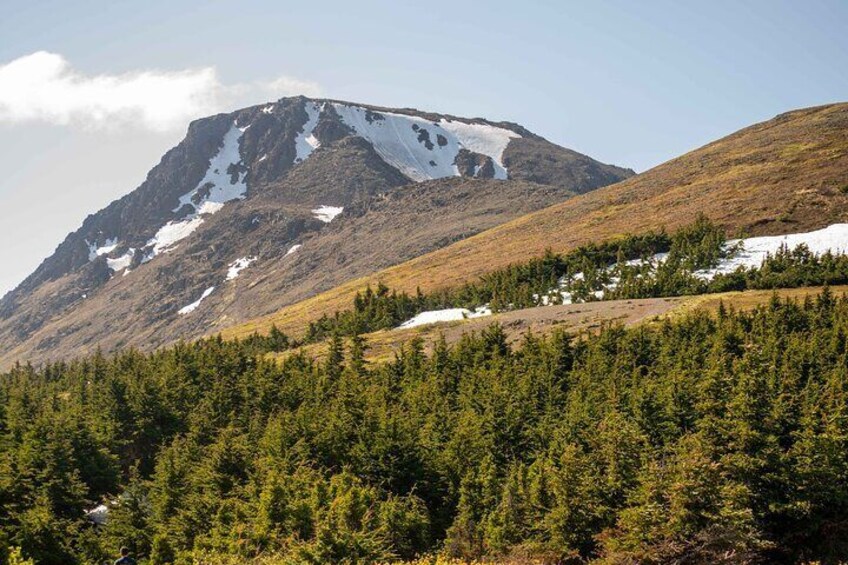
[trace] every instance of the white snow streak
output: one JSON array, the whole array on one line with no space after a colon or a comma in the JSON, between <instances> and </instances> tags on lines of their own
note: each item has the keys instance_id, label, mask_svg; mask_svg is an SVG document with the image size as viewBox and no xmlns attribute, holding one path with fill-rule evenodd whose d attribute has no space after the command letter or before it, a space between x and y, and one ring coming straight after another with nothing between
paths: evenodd
<instances>
[{"instance_id":1,"label":"white snow streak","mask_svg":"<svg viewBox=\"0 0 848 565\"><path fill-rule=\"evenodd\" d=\"M174 248L175 244L193 233L203 222L203 218L191 215L189 219L173 222L169 222L159 229L155 235L147 243L148 247L152 246L152 250L145 256L143 262L147 262L155 256L161 253L170 251Z\"/></svg>"},{"instance_id":2,"label":"white snow streak","mask_svg":"<svg viewBox=\"0 0 848 565\"><path fill-rule=\"evenodd\" d=\"M216 213L224 203L234 200L245 198L247 190L245 180L246 172L240 172L230 171L230 167L237 167L241 162L239 142L246 128L240 128L233 124L223 139L223 145L212 159L204 177L194 189L180 197L179 205L172 211L176 212L186 205L191 205L196 213Z\"/></svg>"},{"instance_id":3,"label":"white snow streak","mask_svg":"<svg viewBox=\"0 0 848 565\"><path fill-rule=\"evenodd\" d=\"M200 305L203 300L207 297L214 291L215 287L214 286L206 289L198 300L182 308L177 312L181 315L188 314L192 312Z\"/></svg>"},{"instance_id":4,"label":"white snow streak","mask_svg":"<svg viewBox=\"0 0 848 565\"><path fill-rule=\"evenodd\" d=\"M299 250L302 246L301 244L297 244L295 245L294 245L286 252L285 256L288 256L294 253Z\"/></svg>"},{"instance_id":5,"label":"white snow streak","mask_svg":"<svg viewBox=\"0 0 848 565\"><path fill-rule=\"evenodd\" d=\"M178 242L192 234L204 221L203 216L216 213L222 209L225 203L246 197L247 187L245 180L246 172L230 169L241 164L239 143L244 131L250 126L240 128L234 123L224 137L222 145L217 154L210 159L210 164L204 177L194 189L180 197L179 205L172 211L176 212L187 205L194 209L180 220L170 221L160 228L157 232L146 244L147 251L142 261L144 264L159 254L173 250Z\"/></svg>"},{"instance_id":6,"label":"white snow streak","mask_svg":"<svg viewBox=\"0 0 848 565\"><path fill-rule=\"evenodd\" d=\"M311 211L316 218L323 222L328 223L332 222L334 218L343 212L344 208L324 205L322 205L315 209L311 210Z\"/></svg>"},{"instance_id":7,"label":"white snow streak","mask_svg":"<svg viewBox=\"0 0 848 565\"><path fill-rule=\"evenodd\" d=\"M321 145L312 133L317 124L321 109L318 104L308 101L305 105L305 110L308 116L308 119L301 132L296 135L295 142L296 154L295 163L303 161L316 149Z\"/></svg>"}]
</instances>

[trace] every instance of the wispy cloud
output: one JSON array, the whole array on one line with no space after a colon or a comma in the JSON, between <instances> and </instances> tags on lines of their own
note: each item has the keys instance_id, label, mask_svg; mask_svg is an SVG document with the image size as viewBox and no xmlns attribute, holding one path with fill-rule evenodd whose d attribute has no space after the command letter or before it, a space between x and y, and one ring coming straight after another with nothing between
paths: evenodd
<instances>
[{"instance_id":1,"label":"wispy cloud","mask_svg":"<svg viewBox=\"0 0 848 565\"><path fill-rule=\"evenodd\" d=\"M62 55L40 51L0 65L0 123L41 122L62 125L72 125L95 129L132 126L155 131L165 131L184 127L189 120L243 104L256 103L292 94L319 95L321 90L316 83L285 76L267 81L226 85L220 81L214 67L173 71L144 70L112 75L86 75L75 70Z\"/></svg>"}]
</instances>

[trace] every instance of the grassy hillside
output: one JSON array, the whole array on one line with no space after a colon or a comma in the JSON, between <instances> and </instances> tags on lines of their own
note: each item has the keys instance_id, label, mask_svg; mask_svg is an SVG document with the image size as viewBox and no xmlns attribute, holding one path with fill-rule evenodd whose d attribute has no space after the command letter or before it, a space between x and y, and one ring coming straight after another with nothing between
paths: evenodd
<instances>
[{"instance_id":1,"label":"grassy hillside","mask_svg":"<svg viewBox=\"0 0 848 565\"><path fill-rule=\"evenodd\" d=\"M413 292L418 287L429 290L454 286L504 266L542 254L547 247L559 253L591 241L601 241L662 226L672 229L688 223L701 211L733 235L742 232L749 235L779 234L815 229L848 218L848 104L843 103L794 111L742 130L622 182L582 195L367 277L360 278L269 315L225 330L224 336L235 337L268 330L273 324L290 333L299 333L308 321L346 307L358 290L379 280L391 288Z\"/></svg>"}]
</instances>

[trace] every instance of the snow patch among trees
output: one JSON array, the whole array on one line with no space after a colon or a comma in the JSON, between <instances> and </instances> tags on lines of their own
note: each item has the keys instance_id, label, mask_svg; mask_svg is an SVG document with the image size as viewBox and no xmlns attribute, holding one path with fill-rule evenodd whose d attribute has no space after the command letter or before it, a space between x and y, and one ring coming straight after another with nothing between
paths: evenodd
<instances>
[{"instance_id":1,"label":"snow patch among trees","mask_svg":"<svg viewBox=\"0 0 848 565\"><path fill-rule=\"evenodd\" d=\"M821 255L829 251L835 255L843 255L848 254L848 224L834 224L816 231L774 236L766 236L727 241L727 249L739 248L737 252L721 261L715 268L696 272L695 275L709 280L720 274L728 274L740 267L748 268L761 266L768 255L773 255L783 246L791 250L802 244L807 246L810 252L816 255Z\"/></svg>"},{"instance_id":2,"label":"snow patch among trees","mask_svg":"<svg viewBox=\"0 0 848 565\"><path fill-rule=\"evenodd\" d=\"M86 511L85 515L87 519L98 526L103 526L107 523L109 511L109 507L105 504L101 504L91 509Z\"/></svg>"},{"instance_id":3,"label":"snow patch among trees","mask_svg":"<svg viewBox=\"0 0 848 565\"><path fill-rule=\"evenodd\" d=\"M479 306L474 311L464 308L454 308L439 310L422 312L399 326L399 329L406 329L419 326L443 322L449 322L481 317L491 315L492 311L486 306Z\"/></svg>"}]
</instances>

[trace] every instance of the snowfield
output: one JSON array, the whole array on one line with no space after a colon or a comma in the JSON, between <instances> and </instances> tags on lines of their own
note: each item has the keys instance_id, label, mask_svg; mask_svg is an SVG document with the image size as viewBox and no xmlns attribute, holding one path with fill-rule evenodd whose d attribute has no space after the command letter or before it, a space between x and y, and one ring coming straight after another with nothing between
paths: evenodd
<instances>
[{"instance_id":1,"label":"snowfield","mask_svg":"<svg viewBox=\"0 0 848 565\"><path fill-rule=\"evenodd\" d=\"M354 129L357 134L372 143L373 147L382 158L414 181L421 181L460 175L455 160L460 148L491 157L497 179L506 179L508 174L502 162L503 153L510 140L521 136L509 130L483 124L470 124L442 119L437 124L420 117L386 112L376 112L361 107L333 102L333 107L344 123Z\"/></svg>"},{"instance_id":2,"label":"snowfield","mask_svg":"<svg viewBox=\"0 0 848 565\"><path fill-rule=\"evenodd\" d=\"M322 205L315 209L311 210L314 216L319 220L326 223L332 222L334 218L343 212L344 208L342 207L338 207Z\"/></svg>"},{"instance_id":3,"label":"snowfield","mask_svg":"<svg viewBox=\"0 0 848 565\"><path fill-rule=\"evenodd\" d=\"M488 306L480 306L473 311L463 308L455 308L423 312L400 325L398 329L406 329L424 325L442 322L449 322L481 317L491 315L492 313Z\"/></svg>"},{"instance_id":4,"label":"snowfield","mask_svg":"<svg viewBox=\"0 0 848 565\"><path fill-rule=\"evenodd\" d=\"M241 272L258 258L254 256L252 257L243 257L235 260L228 266L228 270L225 281L231 281L238 277Z\"/></svg>"},{"instance_id":5,"label":"snowfield","mask_svg":"<svg viewBox=\"0 0 848 565\"><path fill-rule=\"evenodd\" d=\"M181 316L193 312L196 308L200 306L201 302L206 298L214 291L215 287L214 286L206 289L198 300L180 309L178 312Z\"/></svg>"}]
</instances>

